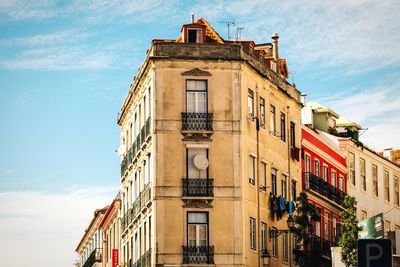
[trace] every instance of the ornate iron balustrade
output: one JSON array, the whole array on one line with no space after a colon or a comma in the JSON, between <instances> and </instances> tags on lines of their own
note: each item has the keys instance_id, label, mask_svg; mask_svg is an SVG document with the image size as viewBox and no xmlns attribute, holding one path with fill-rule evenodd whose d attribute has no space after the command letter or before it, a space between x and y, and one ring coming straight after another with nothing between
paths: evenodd
<instances>
[{"instance_id":1,"label":"ornate iron balustrade","mask_svg":"<svg viewBox=\"0 0 400 267\"><path fill-rule=\"evenodd\" d=\"M212 113L191 113L183 112L182 115L182 130L185 131L191 130L198 131L211 131L213 130L212 125Z\"/></svg>"},{"instance_id":2,"label":"ornate iron balustrade","mask_svg":"<svg viewBox=\"0 0 400 267\"><path fill-rule=\"evenodd\" d=\"M90 255L85 262L82 267L91 267L97 262L102 262L102 250L101 248L97 248L93 250Z\"/></svg>"},{"instance_id":3,"label":"ornate iron balustrade","mask_svg":"<svg viewBox=\"0 0 400 267\"><path fill-rule=\"evenodd\" d=\"M214 246L193 246L195 247L187 246L183 246L183 264L214 264Z\"/></svg>"},{"instance_id":4,"label":"ornate iron balustrade","mask_svg":"<svg viewBox=\"0 0 400 267\"><path fill-rule=\"evenodd\" d=\"M318 248L321 252L322 255L327 257L331 258L331 246L333 246L333 242L326 240L321 237L317 236L313 235L315 236L312 236L310 242L312 247L315 249L315 246L318 246Z\"/></svg>"},{"instance_id":5,"label":"ornate iron balustrade","mask_svg":"<svg viewBox=\"0 0 400 267\"><path fill-rule=\"evenodd\" d=\"M182 178L182 183L183 193L182 191L183 196L213 196L213 179L197 178L185 178L183 180Z\"/></svg>"},{"instance_id":6,"label":"ornate iron balustrade","mask_svg":"<svg viewBox=\"0 0 400 267\"><path fill-rule=\"evenodd\" d=\"M136 218L140 213L144 207L148 205L151 201L151 189L149 184L148 184L136 199L132 206L124 215L121 221L121 225L122 231L123 233L128 227Z\"/></svg>"},{"instance_id":7,"label":"ornate iron balustrade","mask_svg":"<svg viewBox=\"0 0 400 267\"><path fill-rule=\"evenodd\" d=\"M151 267L151 249L150 249L146 251L136 262L131 265L134 267Z\"/></svg>"},{"instance_id":8,"label":"ornate iron balustrade","mask_svg":"<svg viewBox=\"0 0 400 267\"><path fill-rule=\"evenodd\" d=\"M343 200L346 194L346 193L325 181L321 178L309 172L304 172L303 175L303 182L304 188L313 190L314 191L322 195L332 201L340 205L342 205Z\"/></svg>"},{"instance_id":9,"label":"ornate iron balustrade","mask_svg":"<svg viewBox=\"0 0 400 267\"><path fill-rule=\"evenodd\" d=\"M137 154L140 150L143 144L147 139L150 135L151 118L149 117L141 129L136 137L134 142L129 149L127 153L121 163L121 175L123 175L128 167L134 160L135 159Z\"/></svg>"}]
</instances>

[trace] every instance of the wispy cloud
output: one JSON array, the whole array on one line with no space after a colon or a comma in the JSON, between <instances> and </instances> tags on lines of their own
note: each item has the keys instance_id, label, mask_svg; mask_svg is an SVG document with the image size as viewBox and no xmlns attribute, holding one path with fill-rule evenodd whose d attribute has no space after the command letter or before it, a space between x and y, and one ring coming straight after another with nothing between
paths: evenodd
<instances>
[{"instance_id":1,"label":"wispy cloud","mask_svg":"<svg viewBox=\"0 0 400 267\"><path fill-rule=\"evenodd\" d=\"M34 1L24 0L4 0L0 2L0 13L14 20L39 19L44 19L51 18L57 15L62 11L55 6L57 1L51 0L38 0Z\"/></svg>"},{"instance_id":2,"label":"wispy cloud","mask_svg":"<svg viewBox=\"0 0 400 267\"><path fill-rule=\"evenodd\" d=\"M387 147L400 147L400 140L398 136L400 129L400 95L399 93L400 83L395 83L391 85L384 84L355 93L343 93L329 97L330 98L321 99L321 103L331 108L342 116L361 125L364 128L369 128L366 132L362 134L362 141L373 148L380 150Z\"/></svg>"},{"instance_id":3,"label":"wispy cloud","mask_svg":"<svg viewBox=\"0 0 400 267\"><path fill-rule=\"evenodd\" d=\"M90 221L94 210L109 204L117 192L117 188L98 187L96 188L79 188L67 190L62 193L51 193L31 191L13 192L0 192L0 234L0 249L5 256L2 260L2 265L11 267L34 266L51 267L55 266L66 267L71 267L75 257L74 250ZM23 257L21 257L21 244L27 249L23 250Z\"/></svg>"},{"instance_id":4,"label":"wispy cloud","mask_svg":"<svg viewBox=\"0 0 400 267\"><path fill-rule=\"evenodd\" d=\"M38 34L36 35L21 37L12 38L0 40L0 46L25 46L29 47L36 46L48 46L56 44L64 43L71 43L83 40L89 37L91 34L75 31L69 30L67 31L63 31L51 33Z\"/></svg>"},{"instance_id":5,"label":"wispy cloud","mask_svg":"<svg viewBox=\"0 0 400 267\"><path fill-rule=\"evenodd\" d=\"M112 66L112 63L115 59L113 53L108 53L105 51L97 50L97 51L92 48L85 45L77 45L72 47L56 47L32 49L24 51L19 55L16 58L4 60L0 60L0 66L9 69L50 70L89 69L104 69Z\"/></svg>"},{"instance_id":6,"label":"wispy cloud","mask_svg":"<svg viewBox=\"0 0 400 267\"><path fill-rule=\"evenodd\" d=\"M244 27L243 37L262 42L269 41L272 33L279 32L281 39L282 55L290 59L289 64L298 68L303 68L310 64L316 63L320 66L327 66L340 65L345 72L365 71L399 64L400 58L398 51L398 45L400 41L400 35L394 34L400 26L400 22L397 18L397 11L400 7L400 2L395 0L381 1L366 0L350 1L345 0L333 1L268 1L235 1L211 3L206 4L202 2L193 7L199 15L209 17L216 22L232 18L238 18L237 24Z\"/></svg>"}]
</instances>

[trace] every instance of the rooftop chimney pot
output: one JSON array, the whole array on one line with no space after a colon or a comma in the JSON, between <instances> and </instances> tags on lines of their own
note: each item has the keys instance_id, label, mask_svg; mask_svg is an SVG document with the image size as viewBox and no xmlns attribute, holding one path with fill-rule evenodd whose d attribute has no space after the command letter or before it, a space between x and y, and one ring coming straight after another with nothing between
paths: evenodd
<instances>
[{"instance_id":1,"label":"rooftop chimney pot","mask_svg":"<svg viewBox=\"0 0 400 267\"><path fill-rule=\"evenodd\" d=\"M194 23L194 13L192 13L191 16L191 23Z\"/></svg>"},{"instance_id":2,"label":"rooftop chimney pot","mask_svg":"<svg viewBox=\"0 0 400 267\"><path fill-rule=\"evenodd\" d=\"M273 50L273 57L275 61L276 67L276 73L280 74L279 68L280 70L279 62L280 64L279 60L278 43L279 36L276 32L275 34L273 34L271 38L272 38Z\"/></svg>"}]
</instances>

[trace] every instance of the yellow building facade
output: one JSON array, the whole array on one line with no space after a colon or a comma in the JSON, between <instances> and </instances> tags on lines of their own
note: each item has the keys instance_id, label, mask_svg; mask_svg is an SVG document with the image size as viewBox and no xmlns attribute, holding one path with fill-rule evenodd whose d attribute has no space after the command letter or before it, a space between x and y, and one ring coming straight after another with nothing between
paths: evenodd
<instances>
[{"instance_id":1,"label":"yellow building facade","mask_svg":"<svg viewBox=\"0 0 400 267\"><path fill-rule=\"evenodd\" d=\"M283 266L292 264L292 240L287 232L273 238L270 230L287 229L288 207L301 189L301 172L299 159L301 102L300 92L286 81L287 71L286 60L278 59L278 35L273 35L273 42L258 45L251 41L227 41L222 39L203 18L183 26L177 40L154 40L122 106L118 120L121 136L121 228L120 261L122 266L134 266L139 263L143 266L262 266L267 251L272 256L270 266Z\"/></svg>"}]
</instances>

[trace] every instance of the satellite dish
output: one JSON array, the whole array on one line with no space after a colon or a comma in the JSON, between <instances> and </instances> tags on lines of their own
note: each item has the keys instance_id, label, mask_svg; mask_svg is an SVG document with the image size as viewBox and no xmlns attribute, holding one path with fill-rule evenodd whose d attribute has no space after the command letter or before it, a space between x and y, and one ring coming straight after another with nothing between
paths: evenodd
<instances>
[{"instance_id":1,"label":"satellite dish","mask_svg":"<svg viewBox=\"0 0 400 267\"><path fill-rule=\"evenodd\" d=\"M205 156L201 154L197 154L194 158L193 161L196 168L200 170L204 170L207 169L208 165L208 161L206 157Z\"/></svg>"}]
</instances>

